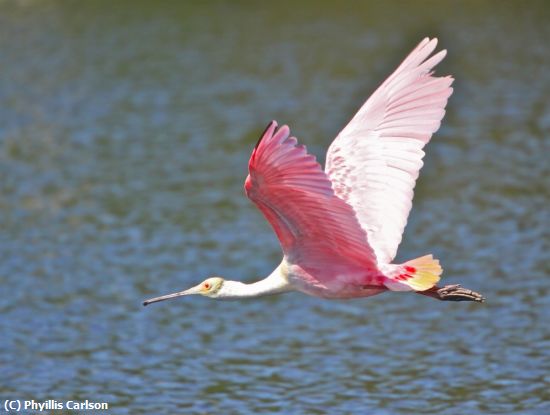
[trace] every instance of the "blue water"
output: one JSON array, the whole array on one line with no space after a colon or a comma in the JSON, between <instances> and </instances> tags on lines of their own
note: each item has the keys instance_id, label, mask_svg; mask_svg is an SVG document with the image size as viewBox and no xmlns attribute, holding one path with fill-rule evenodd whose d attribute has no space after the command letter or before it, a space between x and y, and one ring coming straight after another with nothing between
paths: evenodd
<instances>
[{"instance_id":1,"label":"blue water","mask_svg":"<svg viewBox=\"0 0 550 415\"><path fill-rule=\"evenodd\" d=\"M394 3L370 2L333 4L329 2L228 3L74 2L26 0L0 4L0 348L0 399L108 401L111 414L169 413L392 414L550 414L549 186L550 84L549 9L545 2ZM268 275L281 259L278 243L268 224L242 193L248 157L260 133L271 118L290 125L294 133L322 162L329 143L363 101L419 40L434 35L450 53L437 72L456 76L455 88L441 129L430 143L398 261L433 252L445 267L444 282L462 284L486 295L486 304L436 302L417 295L384 294L367 300L327 301L296 294L239 302L217 302L204 298L187 298L143 308L142 299L190 287L213 273L248 282Z\"/></svg>"}]
</instances>

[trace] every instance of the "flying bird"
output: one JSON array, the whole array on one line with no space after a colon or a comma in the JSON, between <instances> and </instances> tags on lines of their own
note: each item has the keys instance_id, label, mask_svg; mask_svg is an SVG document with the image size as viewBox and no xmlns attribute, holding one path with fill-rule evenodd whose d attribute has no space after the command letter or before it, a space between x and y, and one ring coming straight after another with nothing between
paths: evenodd
<instances>
[{"instance_id":1,"label":"flying bird","mask_svg":"<svg viewBox=\"0 0 550 415\"><path fill-rule=\"evenodd\" d=\"M299 144L286 125L279 127L275 120L270 123L256 145L249 160L249 173L244 185L246 194L257 206L274 229L283 251L283 259L279 266L265 279L249 284L214 276L189 289L146 300L144 305L186 295L197 294L216 299L240 299L296 291L317 297L346 299L371 296L390 291L412 292L441 300L484 302L484 296L457 285L438 286L442 270L438 260L429 254L400 264L393 263L412 204L413 189L423 163L424 147L439 127L447 101L453 90L451 76L435 77L432 70L446 55L445 49L434 54L438 39L425 38L371 96L334 140L328 149L325 169Z\"/></svg>"}]
</instances>

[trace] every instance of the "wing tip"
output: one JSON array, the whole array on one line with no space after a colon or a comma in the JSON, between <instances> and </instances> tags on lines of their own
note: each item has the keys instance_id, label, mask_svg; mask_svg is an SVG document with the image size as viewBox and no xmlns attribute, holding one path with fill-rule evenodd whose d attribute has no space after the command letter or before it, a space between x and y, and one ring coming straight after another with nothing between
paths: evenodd
<instances>
[{"instance_id":1,"label":"wing tip","mask_svg":"<svg viewBox=\"0 0 550 415\"><path fill-rule=\"evenodd\" d=\"M425 36L419 43L415 49L413 49L413 52L419 52L425 48L429 51L428 54L431 54L435 49L437 46L438 42L438 38L435 37L431 38L429 36Z\"/></svg>"},{"instance_id":2,"label":"wing tip","mask_svg":"<svg viewBox=\"0 0 550 415\"><path fill-rule=\"evenodd\" d=\"M433 37L431 38L428 36L424 38L424 42L426 42L428 44L433 44L435 48L438 42L438 38L437 37Z\"/></svg>"},{"instance_id":3,"label":"wing tip","mask_svg":"<svg viewBox=\"0 0 550 415\"><path fill-rule=\"evenodd\" d=\"M277 121L273 120L271 121L270 121L261 134L254 148L255 149L257 149L259 145L262 140L267 134L270 129L273 129L273 131L277 128L278 124L277 125Z\"/></svg>"}]
</instances>

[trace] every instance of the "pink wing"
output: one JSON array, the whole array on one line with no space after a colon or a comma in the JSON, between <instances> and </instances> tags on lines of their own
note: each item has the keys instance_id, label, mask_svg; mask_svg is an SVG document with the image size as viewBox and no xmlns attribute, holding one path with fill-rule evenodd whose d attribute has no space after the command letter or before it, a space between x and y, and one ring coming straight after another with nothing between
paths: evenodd
<instances>
[{"instance_id":1,"label":"pink wing","mask_svg":"<svg viewBox=\"0 0 550 415\"><path fill-rule=\"evenodd\" d=\"M304 145L297 145L296 137L290 137L289 127L283 126L277 130L277 123L272 121L256 145L249 162L249 175L245 182L245 190L247 195L259 208L275 230L286 256L293 262L305 265L332 262L358 264L366 268L376 268L376 260L373 252L367 242L367 235L360 226L351 207L333 193L331 182L313 156L308 154Z\"/></svg>"},{"instance_id":2,"label":"pink wing","mask_svg":"<svg viewBox=\"0 0 550 415\"><path fill-rule=\"evenodd\" d=\"M334 193L352 206L363 229L367 232L369 243L373 248L379 264L390 263L395 256L412 205L413 189L421 167L424 154L422 149L429 141L432 135L439 127L448 98L452 92L452 77L433 77L431 69L447 55L445 49L427 59L437 46L437 39L426 38L418 45L396 70L372 95L332 143L327 153L326 172L332 181Z\"/></svg>"}]
</instances>

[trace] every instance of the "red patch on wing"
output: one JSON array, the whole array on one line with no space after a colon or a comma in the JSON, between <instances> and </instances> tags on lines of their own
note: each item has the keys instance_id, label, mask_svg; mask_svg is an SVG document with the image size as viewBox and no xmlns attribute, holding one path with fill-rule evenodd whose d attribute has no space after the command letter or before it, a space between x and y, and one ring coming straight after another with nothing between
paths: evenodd
<instances>
[{"instance_id":1,"label":"red patch on wing","mask_svg":"<svg viewBox=\"0 0 550 415\"><path fill-rule=\"evenodd\" d=\"M402 281L406 280L410 278L412 278L412 276L407 274L400 274L395 277L396 280L402 280Z\"/></svg>"},{"instance_id":2,"label":"red patch on wing","mask_svg":"<svg viewBox=\"0 0 550 415\"><path fill-rule=\"evenodd\" d=\"M405 270L409 273L415 273L416 271L416 269L414 267L410 266L404 266Z\"/></svg>"}]
</instances>

